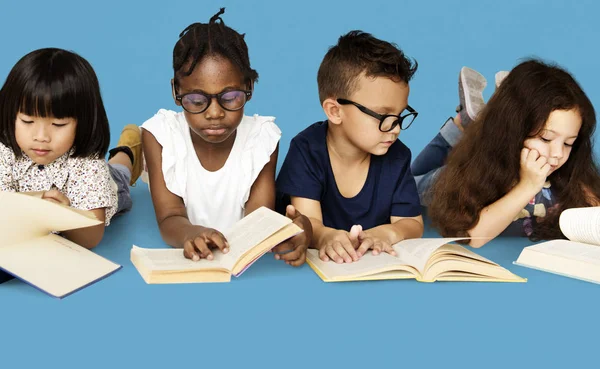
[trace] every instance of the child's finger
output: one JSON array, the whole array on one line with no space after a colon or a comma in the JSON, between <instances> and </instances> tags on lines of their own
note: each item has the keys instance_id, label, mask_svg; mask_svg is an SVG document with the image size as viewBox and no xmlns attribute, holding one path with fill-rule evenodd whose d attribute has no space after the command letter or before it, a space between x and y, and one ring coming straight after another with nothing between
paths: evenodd
<instances>
[{"instance_id":1,"label":"child's finger","mask_svg":"<svg viewBox=\"0 0 600 369\"><path fill-rule=\"evenodd\" d=\"M529 151L528 158L530 161L534 161L538 159L540 155L538 151L534 149L532 149Z\"/></svg>"},{"instance_id":2,"label":"child's finger","mask_svg":"<svg viewBox=\"0 0 600 369\"><path fill-rule=\"evenodd\" d=\"M193 242L194 247L199 251L200 255L201 258L205 258L209 260L213 260L214 257L211 251L206 242L205 242L203 237L196 237Z\"/></svg>"},{"instance_id":3,"label":"child's finger","mask_svg":"<svg viewBox=\"0 0 600 369\"><path fill-rule=\"evenodd\" d=\"M352 258L348 253L346 249L345 245L340 242L335 242L334 244L334 248L336 252L343 260L343 262L349 263L352 262Z\"/></svg>"},{"instance_id":4,"label":"child's finger","mask_svg":"<svg viewBox=\"0 0 600 369\"><path fill-rule=\"evenodd\" d=\"M523 148L521 151L521 163L525 163L527 160L528 155L530 150L527 148Z\"/></svg>"},{"instance_id":5,"label":"child's finger","mask_svg":"<svg viewBox=\"0 0 600 369\"><path fill-rule=\"evenodd\" d=\"M289 219L294 219L302 215L300 213L293 205L287 205L286 210L286 217L291 218Z\"/></svg>"},{"instance_id":6,"label":"child's finger","mask_svg":"<svg viewBox=\"0 0 600 369\"><path fill-rule=\"evenodd\" d=\"M545 173L546 177L548 175L551 170L551 165L547 163L545 163L541 168L542 173Z\"/></svg>"},{"instance_id":7,"label":"child's finger","mask_svg":"<svg viewBox=\"0 0 600 369\"><path fill-rule=\"evenodd\" d=\"M327 256L326 251L326 247L321 247L323 248L319 249L319 256L322 261L328 261L331 259Z\"/></svg>"},{"instance_id":8,"label":"child's finger","mask_svg":"<svg viewBox=\"0 0 600 369\"><path fill-rule=\"evenodd\" d=\"M389 243L385 242L383 242L382 247L383 251L391 255L396 256L397 254L393 247Z\"/></svg>"},{"instance_id":9,"label":"child's finger","mask_svg":"<svg viewBox=\"0 0 600 369\"><path fill-rule=\"evenodd\" d=\"M344 260L337 252L337 251L333 245L332 246L328 246L326 249L326 253L329 258L335 262L339 264L344 262Z\"/></svg>"},{"instance_id":10,"label":"child's finger","mask_svg":"<svg viewBox=\"0 0 600 369\"><path fill-rule=\"evenodd\" d=\"M289 262L288 264L292 266L296 267L300 266L305 263L306 259L306 253L302 253L300 256L300 257L295 260Z\"/></svg>"},{"instance_id":11,"label":"child's finger","mask_svg":"<svg viewBox=\"0 0 600 369\"><path fill-rule=\"evenodd\" d=\"M227 242L224 236L219 232L215 230L216 231L214 231L207 235L207 238L205 242L215 245L221 252L226 253L229 251L229 247Z\"/></svg>"},{"instance_id":12,"label":"child's finger","mask_svg":"<svg viewBox=\"0 0 600 369\"><path fill-rule=\"evenodd\" d=\"M274 257L277 261L278 260L282 259L282 255L286 255L293 251L295 248L294 244L289 240L278 245L274 248L272 250L273 253L275 253Z\"/></svg>"},{"instance_id":13,"label":"child's finger","mask_svg":"<svg viewBox=\"0 0 600 369\"><path fill-rule=\"evenodd\" d=\"M372 250L373 255L378 255L382 250L382 245L381 241L374 241L373 246L373 252Z\"/></svg>"},{"instance_id":14,"label":"child's finger","mask_svg":"<svg viewBox=\"0 0 600 369\"><path fill-rule=\"evenodd\" d=\"M196 251L194 246L193 245L192 241L187 241L184 245L184 257L190 259L194 261L196 261L200 260L200 256Z\"/></svg>"},{"instance_id":15,"label":"child's finger","mask_svg":"<svg viewBox=\"0 0 600 369\"><path fill-rule=\"evenodd\" d=\"M541 156L541 154L536 160L536 164L540 166L538 167L542 167L545 163L546 164L548 160L547 159L545 156Z\"/></svg>"},{"instance_id":16,"label":"child's finger","mask_svg":"<svg viewBox=\"0 0 600 369\"><path fill-rule=\"evenodd\" d=\"M362 257L373 245L373 239L371 238L366 238L360 245L358 249L356 251L358 255L358 257Z\"/></svg>"},{"instance_id":17,"label":"child's finger","mask_svg":"<svg viewBox=\"0 0 600 369\"><path fill-rule=\"evenodd\" d=\"M351 243L350 239L348 239L341 242L341 243L344 249L349 256L352 260L350 261L355 261L359 259L359 257L355 249L359 247L359 243L358 239L354 240L355 241Z\"/></svg>"},{"instance_id":18,"label":"child's finger","mask_svg":"<svg viewBox=\"0 0 600 369\"><path fill-rule=\"evenodd\" d=\"M61 202L54 198L50 197L46 197L42 199L44 199L44 200L52 202L59 204L61 204Z\"/></svg>"},{"instance_id":19,"label":"child's finger","mask_svg":"<svg viewBox=\"0 0 600 369\"><path fill-rule=\"evenodd\" d=\"M282 255L279 255L281 260L288 261L290 261L298 259L304 251L302 247L297 247L292 251Z\"/></svg>"},{"instance_id":20,"label":"child's finger","mask_svg":"<svg viewBox=\"0 0 600 369\"><path fill-rule=\"evenodd\" d=\"M358 240L359 238L359 236L362 230L362 227L359 225L353 225L350 230L349 234L349 238L352 240Z\"/></svg>"},{"instance_id":21,"label":"child's finger","mask_svg":"<svg viewBox=\"0 0 600 369\"><path fill-rule=\"evenodd\" d=\"M276 246L272 249L272 252L279 253L287 253L295 249L295 245L289 240L283 242Z\"/></svg>"}]
</instances>

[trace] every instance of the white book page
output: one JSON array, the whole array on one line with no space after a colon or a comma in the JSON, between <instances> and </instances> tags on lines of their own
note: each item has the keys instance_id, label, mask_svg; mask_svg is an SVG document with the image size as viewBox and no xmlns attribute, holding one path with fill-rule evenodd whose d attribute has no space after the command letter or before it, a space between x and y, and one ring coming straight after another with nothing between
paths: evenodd
<instances>
[{"instance_id":1,"label":"white book page","mask_svg":"<svg viewBox=\"0 0 600 369\"><path fill-rule=\"evenodd\" d=\"M57 235L52 234L43 237L17 244L0 248L0 265L6 270L29 283L54 296L61 297L93 282L120 268L120 266L72 242Z\"/></svg>"},{"instance_id":2,"label":"white book page","mask_svg":"<svg viewBox=\"0 0 600 369\"><path fill-rule=\"evenodd\" d=\"M20 193L4 192L0 192L0 247L7 245L23 242L28 240L47 235L52 231L63 231L78 228L93 226L101 223L99 220L90 218L93 214L75 209L68 208L50 201Z\"/></svg>"},{"instance_id":3,"label":"white book page","mask_svg":"<svg viewBox=\"0 0 600 369\"><path fill-rule=\"evenodd\" d=\"M421 273L423 273L426 264L430 257L437 249L446 244L460 240L467 239L465 238L418 238L405 240L393 245L393 247L397 254L399 259L403 262L416 268Z\"/></svg>"},{"instance_id":4,"label":"white book page","mask_svg":"<svg viewBox=\"0 0 600 369\"><path fill-rule=\"evenodd\" d=\"M193 261L184 257L183 253L183 249L149 249L143 248L133 245L132 251L148 270L153 271L160 271L164 272L173 271L185 271L224 268L223 264L226 255L218 251L213 251L214 260L201 259L198 261Z\"/></svg>"},{"instance_id":5,"label":"white book page","mask_svg":"<svg viewBox=\"0 0 600 369\"><path fill-rule=\"evenodd\" d=\"M565 210L561 213L559 221L560 229L567 238L573 241L591 244L600 245L600 207L588 207L586 208L574 208Z\"/></svg>"},{"instance_id":6,"label":"white book page","mask_svg":"<svg viewBox=\"0 0 600 369\"><path fill-rule=\"evenodd\" d=\"M229 230L223 233L230 246L230 250L222 259L223 264L228 270L232 270L236 262L248 251L288 224L292 223L292 220L280 214L265 207L261 207L239 221ZM215 254L220 252L216 250Z\"/></svg>"},{"instance_id":7,"label":"white book page","mask_svg":"<svg viewBox=\"0 0 600 369\"><path fill-rule=\"evenodd\" d=\"M367 252L362 258L355 262L338 264L333 261L322 261L319 257L319 250L309 249L307 252L307 257L327 278L332 279L344 277L352 277L365 276L381 270L392 270L396 267L402 264L397 258L386 253L382 253L374 256L371 252Z\"/></svg>"},{"instance_id":8,"label":"white book page","mask_svg":"<svg viewBox=\"0 0 600 369\"><path fill-rule=\"evenodd\" d=\"M554 240L527 247L526 250L539 252L588 263L596 265L600 268L600 247L588 244L564 240Z\"/></svg>"}]
</instances>

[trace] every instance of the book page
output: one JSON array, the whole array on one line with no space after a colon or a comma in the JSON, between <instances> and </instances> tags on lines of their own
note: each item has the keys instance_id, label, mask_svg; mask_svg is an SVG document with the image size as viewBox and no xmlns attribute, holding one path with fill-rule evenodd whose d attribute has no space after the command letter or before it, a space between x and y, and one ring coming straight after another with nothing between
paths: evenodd
<instances>
[{"instance_id":1,"label":"book page","mask_svg":"<svg viewBox=\"0 0 600 369\"><path fill-rule=\"evenodd\" d=\"M173 272L199 270L204 270L225 269L222 265L226 255L219 251L213 252L214 260L201 259L198 261L193 261L184 257L182 249L168 248L170 249L149 249L143 248L133 245L131 252L133 258L134 254L141 263L150 271L169 272Z\"/></svg>"},{"instance_id":2,"label":"book page","mask_svg":"<svg viewBox=\"0 0 600 369\"><path fill-rule=\"evenodd\" d=\"M590 282L600 283L600 248L599 246L565 240L553 240L524 248L515 264L565 276L579 279Z\"/></svg>"},{"instance_id":3,"label":"book page","mask_svg":"<svg viewBox=\"0 0 600 369\"><path fill-rule=\"evenodd\" d=\"M231 271L238 260L248 251L288 224L292 223L292 220L280 214L265 207L261 207L239 221L233 225L231 229L223 233L227 240L230 246L230 251L224 255L222 261L224 267Z\"/></svg>"},{"instance_id":4,"label":"book page","mask_svg":"<svg viewBox=\"0 0 600 369\"><path fill-rule=\"evenodd\" d=\"M525 248L526 250L531 251L539 252L564 258L576 260L596 265L600 268L600 247L588 244L564 240L554 240L545 242Z\"/></svg>"},{"instance_id":5,"label":"book page","mask_svg":"<svg viewBox=\"0 0 600 369\"><path fill-rule=\"evenodd\" d=\"M559 225L561 230L566 237L572 241L580 242L597 245L600 245L600 207L588 207L586 208L576 208L568 209L562 212L559 219Z\"/></svg>"},{"instance_id":6,"label":"book page","mask_svg":"<svg viewBox=\"0 0 600 369\"><path fill-rule=\"evenodd\" d=\"M332 261L322 261L319 257L319 250L313 249L307 250L307 257L314 266L318 268L325 278L330 280L341 279L349 279L366 276L377 273L395 270L405 270L408 278L416 277L412 268L408 266L402 266L397 257L384 253L378 255L374 255L370 252L365 253L362 258L355 262L349 263L343 263L339 264Z\"/></svg>"},{"instance_id":7,"label":"book page","mask_svg":"<svg viewBox=\"0 0 600 369\"><path fill-rule=\"evenodd\" d=\"M0 247L21 242L46 235L53 231L61 231L92 226L102 223L93 217L93 213L67 207L37 197L24 194L9 192L0 192Z\"/></svg>"},{"instance_id":8,"label":"book page","mask_svg":"<svg viewBox=\"0 0 600 369\"><path fill-rule=\"evenodd\" d=\"M141 248L134 245L131 252L148 270L153 271L170 272L200 270L210 270L223 269L232 272L235 264L243 255L279 230L292 222L292 220L265 207L261 207L234 224L231 229L223 233L230 245L230 250L226 255L218 250L213 250L214 260L202 259L198 261L193 261L184 257L182 249L169 248L165 249L151 249Z\"/></svg>"},{"instance_id":9,"label":"book page","mask_svg":"<svg viewBox=\"0 0 600 369\"><path fill-rule=\"evenodd\" d=\"M445 244L469 238L418 238L405 240L393 245L393 247L402 262L412 266L422 274L429 259L436 250Z\"/></svg>"},{"instance_id":10,"label":"book page","mask_svg":"<svg viewBox=\"0 0 600 369\"><path fill-rule=\"evenodd\" d=\"M120 265L114 263L72 242L57 235L51 234L36 239L17 244L0 247L0 267L30 284L56 297L62 297L102 278L119 269Z\"/></svg>"}]
</instances>

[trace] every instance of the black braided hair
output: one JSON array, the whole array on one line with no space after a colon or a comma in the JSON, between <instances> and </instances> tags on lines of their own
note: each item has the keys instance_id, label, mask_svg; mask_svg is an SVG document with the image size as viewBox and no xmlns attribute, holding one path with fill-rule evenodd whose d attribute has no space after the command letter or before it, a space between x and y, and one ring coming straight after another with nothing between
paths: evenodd
<instances>
[{"instance_id":1,"label":"black braided hair","mask_svg":"<svg viewBox=\"0 0 600 369\"><path fill-rule=\"evenodd\" d=\"M208 24L204 23L194 23L185 28L179 35L179 39L174 48L173 53L173 67L176 79L178 75L188 76L192 73L197 63L207 56L212 56L217 55L226 58L239 68L242 73L244 78L244 82L250 86L258 80L258 74L255 70L251 68L249 59L248 48L244 40L245 34L241 34L224 24L223 20L220 16L225 12L225 8L221 8L219 12L212 16ZM187 70L182 69L189 63Z\"/></svg>"}]
</instances>

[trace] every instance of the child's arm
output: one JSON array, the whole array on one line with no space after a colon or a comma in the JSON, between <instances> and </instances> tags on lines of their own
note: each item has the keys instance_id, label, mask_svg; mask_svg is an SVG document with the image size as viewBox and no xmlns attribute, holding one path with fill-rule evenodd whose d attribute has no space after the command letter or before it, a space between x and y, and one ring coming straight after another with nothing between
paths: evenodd
<instances>
[{"instance_id":1,"label":"child's arm","mask_svg":"<svg viewBox=\"0 0 600 369\"><path fill-rule=\"evenodd\" d=\"M88 249L91 249L98 245L102 239L105 227L105 208L99 208L90 210L101 223L101 224L95 226L70 230L61 232L61 235L73 242ZM70 199L59 191L54 189L54 190L45 191L42 195L42 199L43 199L59 203L66 206L71 206Z\"/></svg>"},{"instance_id":2,"label":"child's arm","mask_svg":"<svg viewBox=\"0 0 600 369\"><path fill-rule=\"evenodd\" d=\"M319 201L305 198L291 196L291 204L308 218L312 227L312 247L319 250L320 258L325 261L333 260L337 263L357 261L359 257L355 249L358 245L358 239L349 237L351 233L324 226L322 220L322 215L321 206Z\"/></svg>"},{"instance_id":3,"label":"child's arm","mask_svg":"<svg viewBox=\"0 0 600 369\"><path fill-rule=\"evenodd\" d=\"M211 249L216 247L226 254L229 246L225 238L219 231L209 228L191 224L187 216L187 212L183 201L180 197L169 191L164 180L162 169L162 147L151 133L143 129L142 134L143 149L148 171L151 195L160 232L163 239L167 244L177 248L184 248L184 255L193 260L198 260L202 258L213 259Z\"/></svg>"},{"instance_id":4,"label":"child's arm","mask_svg":"<svg viewBox=\"0 0 600 369\"><path fill-rule=\"evenodd\" d=\"M245 205L245 215L248 215L262 206L268 207L269 209L273 210L275 206L275 175L278 156L278 144L270 157L270 161L265 165L252 185L248 200Z\"/></svg>"},{"instance_id":5,"label":"child's arm","mask_svg":"<svg viewBox=\"0 0 600 369\"><path fill-rule=\"evenodd\" d=\"M479 215L479 221L473 228L468 231L470 237L484 237L487 239L479 240L471 240L470 245L477 248L482 246L490 240L497 236L509 226L517 215L542 188L550 171L550 166L546 163L546 158L542 156L535 150L523 149L521 153L521 166L520 181L505 195L490 205L484 208Z\"/></svg>"},{"instance_id":6,"label":"child's arm","mask_svg":"<svg viewBox=\"0 0 600 369\"><path fill-rule=\"evenodd\" d=\"M395 254L391 246L405 239L417 238L422 237L424 230L424 226L422 216L421 215L414 217L398 217L392 216L390 220L390 224L385 224L363 231L359 237L360 245L357 251L360 257L369 249L373 249L373 254L376 255L383 251Z\"/></svg>"},{"instance_id":7,"label":"child's arm","mask_svg":"<svg viewBox=\"0 0 600 369\"><path fill-rule=\"evenodd\" d=\"M284 261L288 264L294 266L300 266L305 262L306 256L306 251L312 239L312 228L308 218L295 209L287 209L286 216L293 220L304 232L279 245L272 250L276 253L275 258ZM249 197L245 205L245 216L262 206L268 207L273 210L275 206L275 175L278 156L278 145L271 155L270 160L261 171L259 175L253 184L251 190Z\"/></svg>"}]
</instances>

